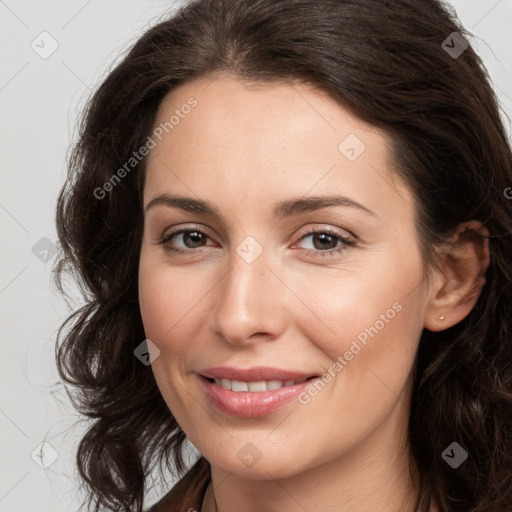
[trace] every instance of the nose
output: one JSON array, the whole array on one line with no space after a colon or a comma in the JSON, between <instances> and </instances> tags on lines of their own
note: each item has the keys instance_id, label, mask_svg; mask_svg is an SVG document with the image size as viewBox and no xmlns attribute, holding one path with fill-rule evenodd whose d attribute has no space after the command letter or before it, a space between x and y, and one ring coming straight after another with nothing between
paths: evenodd
<instances>
[{"instance_id":1,"label":"nose","mask_svg":"<svg viewBox=\"0 0 512 512\"><path fill-rule=\"evenodd\" d=\"M259 340L273 341L279 337L289 323L287 316L286 300L291 294L276 272L268 266L267 254L265 250L254 261L248 262L234 251L230 259L231 267L216 288L217 292L214 296L215 303L213 307L213 325L216 333L229 343L235 345L242 345Z\"/></svg>"}]
</instances>

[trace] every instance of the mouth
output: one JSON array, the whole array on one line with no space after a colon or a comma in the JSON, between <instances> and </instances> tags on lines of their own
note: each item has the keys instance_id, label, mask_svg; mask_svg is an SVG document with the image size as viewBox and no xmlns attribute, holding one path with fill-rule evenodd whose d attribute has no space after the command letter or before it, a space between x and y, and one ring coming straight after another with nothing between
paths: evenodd
<instances>
[{"instance_id":1,"label":"mouth","mask_svg":"<svg viewBox=\"0 0 512 512\"><path fill-rule=\"evenodd\" d=\"M277 369L260 367L246 370L225 367L206 370L198 374L203 391L210 402L216 410L231 416L247 418L254 418L267 415L295 401L302 391L313 381L319 378L319 375L314 375Z\"/></svg>"}]
</instances>

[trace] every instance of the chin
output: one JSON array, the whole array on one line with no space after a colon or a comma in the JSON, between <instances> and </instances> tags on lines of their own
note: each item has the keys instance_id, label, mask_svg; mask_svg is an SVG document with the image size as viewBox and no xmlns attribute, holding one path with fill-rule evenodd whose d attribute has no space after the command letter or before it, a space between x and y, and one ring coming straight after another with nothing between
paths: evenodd
<instances>
[{"instance_id":1,"label":"chin","mask_svg":"<svg viewBox=\"0 0 512 512\"><path fill-rule=\"evenodd\" d=\"M222 471L236 475L241 478L255 480L286 479L322 463L318 461L315 465L315 457L311 454L304 452L300 445L305 446L298 441L291 443L288 437L288 443L284 443L280 440L271 441L268 437L270 432L266 430L258 434L228 437L225 443L221 443L213 441L207 443L203 452L200 446L196 447L210 463L214 467ZM216 449L212 451L212 446L216 446Z\"/></svg>"}]
</instances>

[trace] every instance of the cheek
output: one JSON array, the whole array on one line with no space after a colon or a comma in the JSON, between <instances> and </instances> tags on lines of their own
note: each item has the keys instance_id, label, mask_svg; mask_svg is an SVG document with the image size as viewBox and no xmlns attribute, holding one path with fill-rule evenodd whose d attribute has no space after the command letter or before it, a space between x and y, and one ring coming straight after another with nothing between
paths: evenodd
<instances>
[{"instance_id":1,"label":"cheek","mask_svg":"<svg viewBox=\"0 0 512 512\"><path fill-rule=\"evenodd\" d=\"M179 345L163 343L167 339L172 338L179 344L179 337L174 334L179 330L181 322L193 313L194 307L200 301L202 291L192 284L198 280L186 281L182 275L185 271L178 269L173 269L141 257L141 262L139 270L139 299L141 315L147 337L156 343L162 351L170 348L177 349Z\"/></svg>"},{"instance_id":2,"label":"cheek","mask_svg":"<svg viewBox=\"0 0 512 512\"><path fill-rule=\"evenodd\" d=\"M415 349L418 336L423 326L422 315L423 294L422 277L422 266L419 258L399 263L398 255L376 265L357 268L349 267L328 273L324 270L306 279L288 272L287 282L293 283L294 292L304 304L303 313L295 315L295 320L306 337L311 340L333 361L348 351L347 358L355 359L355 353L363 354L370 345L383 350L406 349L405 345ZM361 348L354 346L355 341Z\"/></svg>"},{"instance_id":3,"label":"cheek","mask_svg":"<svg viewBox=\"0 0 512 512\"><path fill-rule=\"evenodd\" d=\"M300 330L322 353L325 380L316 388L311 388L301 398L302 410L311 430L294 433L298 446L310 445L312 452L328 461L333 452L341 452L358 443L386 420L395 408L407 402L406 396L418 343L422 330L422 288L416 285L421 277L421 266L411 265L408 269L402 266L399 271L380 278L370 272L366 276L340 273L340 284L336 285L318 280L309 281L298 293L315 314L309 313L300 320ZM310 435L316 429L323 432L323 439L328 439L329 443ZM283 431L281 442L286 443L287 431Z\"/></svg>"},{"instance_id":4,"label":"cheek","mask_svg":"<svg viewBox=\"0 0 512 512\"><path fill-rule=\"evenodd\" d=\"M167 268L155 262L151 262L141 257L141 262L139 270L139 295L140 309L146 337L152 341L160 350L160 354L152 363L151 367L160 392L169 409L184 431L188 432L188 411L193 410L195 398L189 393L183 393L184 385L184 375L181 370L186 364L190 349L191 325L194 310L193 305L198 299L193 289L189 290L186 286L180 286L179 270Z\"/></svg>"},{"instance_id":5,"label":"cheek","mask_svg":"<svg viewBox=\"0 0 512 512\"><path fill-rule=\"evenodd\" d=\"M320 273L313 279L293 281L298 285L294 290L303 300L310 310L302 316L296 315L296 321L300 330L322 353L325 382L302 398L312 416L329 414L332 418L357 417L357 428L351 429L351 435L358 436L364 428L370 429L385 418L397 403L401 394L407 390L409 379L423 326L423 316L424 288L421 284L423 270L420 257L399 263L398 255L371 267L337 272L335 278Z\"/></svg>"},{"instance_id":6,"label":"cheek","mask_svg":"<svg viewBox=\"0 0 512 512\"><path fill-rule=\"evenodd\" d=\"M139 298L141 315L146 337L156 345L160 352L159 357L153 360L151 368L161 394L169 409L184 431L186 423L186 411L191 409L187 403L188 395L184 396L182 390L184 385L182 369L186 362L190 348L189 340L191 333L186 334L187 323L193 315L194 310L191 304L195 298L193 293L185 286L180 286L180 281L177 277L178 270L169 268L155 262L151 263L142 258L139 273Z\"/></svg>"}]
</instances>

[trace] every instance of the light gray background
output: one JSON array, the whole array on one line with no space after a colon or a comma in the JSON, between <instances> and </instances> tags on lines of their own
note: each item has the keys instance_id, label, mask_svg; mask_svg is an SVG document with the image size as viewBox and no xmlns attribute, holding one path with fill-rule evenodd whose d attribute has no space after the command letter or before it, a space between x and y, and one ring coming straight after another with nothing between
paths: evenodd
<instances>
[{"instance_id":1,"label":"light gray background","mask_svg":"<svg viewBox=\"0 0 512 512\"><path fill-rule=\"evenodd\" d=\"M54 259L50 250L44 263L44 248L56 241L54 214L56 198L65 175L66 150L74 137L77 116L87 97L112 66L145 29L176 8L176 1L92 0L52 1L0 0L0 216L1 238L0 267L0 318L2 333L0 367L0 512L66 512L77 510L80 498L74 465L74 450L83 428L81 424L71 427L79 418L71 407L57 374L54 361L55 333L69 310L55 292L50 272ZM478 37L472 43L483 58L506 113L512 118L512 0L452 0L460 20ZM34 39L40 53L51 49L52 40L40 33L47 31L59 46L48 58L42 58L31 46ZM148 504L154 502L163 489L155 488L148 493ZM33 452L40 453L44 441L42 468ZM510 135L510 120L505 117L505 124Z\"/></svg>"}]
</instances>

